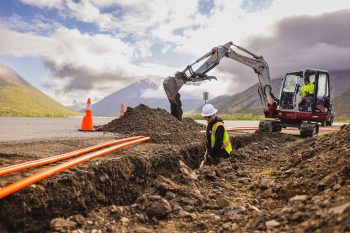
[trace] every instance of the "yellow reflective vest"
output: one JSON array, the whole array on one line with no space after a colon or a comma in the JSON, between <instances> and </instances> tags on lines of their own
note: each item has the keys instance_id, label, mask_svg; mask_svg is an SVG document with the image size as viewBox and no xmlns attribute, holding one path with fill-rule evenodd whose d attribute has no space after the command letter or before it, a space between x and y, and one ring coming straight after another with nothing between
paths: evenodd
<instances>
[{"instance_id":1,"label":"yellow reflective vest","mask_svg":"<svg viewBox=\"0 0 350 233\"><path fill-rule=\"evenodd\" d=\"M303 85L301 89L300 95L304 97L308 95L313 95L314 93L314 84L310 82L311 83L305 84Z\"/></svg>"},{"instance_id":2,"label":"yellow reflective vest","mask_svg":"<svg viewBox=\"0 0 350 233\"><path fill-rule=\"evenodd\" d=\"M222 144L224 145L222 147L229 155L232 151L232 146L230 142L229 136L225 128L224 129L224 133L223 140ZM211 148L214 148L215 143L216 139L215 134L217 129L221 124L222 126L224 125L223 122L217 122L213 125L211 135Z\"/></svg>"}]
</instances>

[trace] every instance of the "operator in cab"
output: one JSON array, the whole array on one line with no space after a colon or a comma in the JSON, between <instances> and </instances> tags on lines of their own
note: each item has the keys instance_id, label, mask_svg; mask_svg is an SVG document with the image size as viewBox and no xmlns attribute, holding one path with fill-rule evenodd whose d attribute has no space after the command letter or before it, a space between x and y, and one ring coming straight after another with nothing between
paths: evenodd
<instances>
[{"instance_id":1,"label":"operator in cab","mask_svg":"<svg viewBox=\"0 0 350 233\"><path fill-rule=\"evenodd\" d=\"M207 122L206 129L206 135L207 153L209 157L213 159L228 158L232 151L232 147L230 141L229 136L226 130L225 131L223 120L216 115L217 111L212 104L205 104L202 109L202 113L201 114Z\"/></svg>"},{"instance_id":2,"label":"operator in cab","mask_svg":"<svg viewBox=\"0 0 350 233\"><path fill-rule=\"evenodd\" d=\"M306 74L305 73L304 81L304 85L302 87L300 92L300 96L303 98L309 96L313 96L314 92L314 84L310 82L310 75Z\"/></svg>"},{"instance_id":3,"label":"operator in cab","mask_svg":"<svg viewBox=\"0 0 350 233\"><path fill-rule=\"evenodd\" d=\"M302 111L311 111L311 105L313 101L314 88L314 84L311 82L310 81L310 74L305 74L304 79L304 84L301 88L300 95L302 99L301 100L299 104L299 110Z\"/></svg>"}]
</instances>

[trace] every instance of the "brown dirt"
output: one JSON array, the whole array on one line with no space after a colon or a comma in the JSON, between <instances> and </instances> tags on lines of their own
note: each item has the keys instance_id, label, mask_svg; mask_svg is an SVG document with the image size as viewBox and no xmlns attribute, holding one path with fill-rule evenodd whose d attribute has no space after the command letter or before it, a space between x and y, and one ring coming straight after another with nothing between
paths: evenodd
<instances>
[{"instance_id":1,"label":"brown dirt","mask_svg":"<svg viewBox=\"0 0 350 233\"><path fill-rule=\"evenodd\" d=\"M6 231L41 232L45 231L56 232L350 232L350 226L350 156L350 127L345 127L339 132L305 140L295 136L282 133L259 133L232 136L231 140L235 147L234 156L215 165L206 165L198 170L205 149L203 135L192 132L191 137L184 140L177 138L180 134L161 126L159 140L120 151L76 167L23 190L0 201L0 224ZM183 130L182 126L167 114L162 115L161 110L151 110L140 105L136 110L144 113L148 111L156 113L151 117L145 116L131 119L136 113L129 115L104 127L113 131L131 134L145 133L154 134L157 125L152 125L150 131L146 126L154 123L144 119L155 119L161 124L165 122ZM26 153L37 151L36 157L46 157L50 147L50 142L35 145L9 144L0 147L0 160L4 166L11 162L10 155L16 154L16 162ZM68 140L66 141L51 142L56 152L81 148L82 140ZM146 122L144 127L136 128L140 121ZM164 137L165 132L173 135L174 139ZM61 145L69 145L68 149ZM134 124L128 126L127 122Z\"/></svg>"},{"instance_id":2,"label":"brown dirt","mask_svg":"<svg viewBox=\"0 0 350 233\"><path fill-rule=\"evenodd\" d=\"M197 140L200 130L205 130L204 126L195 122L193 119L185 118L180 121L161 108L154 109L142 104L134 108L129 107L122 118L116 119L105 125L97 127L97 130L107 132L116 132L131 135L139 135L150 136L153 142L160 143L185 144L189 142L189 139L193 139Z\"/></svg>"}]
</instances>

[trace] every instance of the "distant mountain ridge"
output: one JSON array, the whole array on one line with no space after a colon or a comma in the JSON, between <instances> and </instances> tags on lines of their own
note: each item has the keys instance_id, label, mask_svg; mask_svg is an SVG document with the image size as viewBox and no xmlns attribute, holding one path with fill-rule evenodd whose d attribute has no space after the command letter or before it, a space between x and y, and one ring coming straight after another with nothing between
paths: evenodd
<instances>
[{"instance_id":1,"label":"distant mountain ridge","mask_svg":"<svg viewBox=\"0 0 350 233\"><path fill-rule=\"evenodd\" d=\"M0 64L0 116L64 116L77 115L78 113L66 108L41 92L7 65ZM170 112L170 105L164 93L164 98L152 98L144 96L145 92L156 92L161 84L157 84L149 80L140 80L107 96L98 102L92 105L94 115L99 116L118 116L120 105L123 101L125 107L135 107L142 103L152 108L162 108ZM237 114L263 115L262 111L263 107L258 94L258 84L256 83L244 91L230 95L222 95L207 101L218 109L220 114L226 114L230 115ZM342 71L330 71L332 99L337 118L346 119L350 119L350 70L344 70ZM181 97L183 112L190 112L200 113L203 100L183 95ZM274 93L278 98L280 92L281 78L271 80Z\"/></svg>"},{"instance_id":2,"label":"distant mountain ridge","mask_svg":"<svg viewBox=\"0 0 350 233\"><path fill-rule=\"evenodd\" d=\"M78 113L67 109L63 106L52 99L37 89L12 69L6 65L0 64L0 116L37 116L58 117L67 116L78 115Z\"/></svg>"},{"instance_id":3,"label":"distant mountain ridge","mask_svg":"<svg viewBox=\"0 0 350 233\"><path fill-rule=\"evenodd\" d=\"M0 87L11 86L28 86L33 87L32 85L17 73L12 69L9 67L5 65L0 63Z\"/></svg>"}]
</instances>

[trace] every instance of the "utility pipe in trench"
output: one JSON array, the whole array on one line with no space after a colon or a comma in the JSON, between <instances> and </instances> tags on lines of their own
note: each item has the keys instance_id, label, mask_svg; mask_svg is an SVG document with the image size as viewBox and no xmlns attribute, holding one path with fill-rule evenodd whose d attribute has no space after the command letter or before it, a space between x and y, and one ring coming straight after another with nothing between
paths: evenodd
<instances>
[{"instance_id":1,"label":"utility pipe in trench","mask_svg":"<svg viewBox=\"0 0 350 233\"><path fill-rule=\"evenodd\" d=\"M66 153L59 155L41 159L26 162L9 166L7 167L0 168L0 176L2 176L23 170L36 167L41 166L74 157L94 151L102 148L121 143L130 141L141 138L141 136L136 136L138 137L133 137L115 140L104 143L103 143L82 149L71 152Z\"/></svg>"},{"instance_id":2,"label":"utility pipe in trench","mask_svg":"<svg viewBox=\"0 0 350 233\"><path fill-rule=\"evenodd\" d=\"M67 169L82 163L90 160L121 149L127 147L151 140L150 137L144 137L127 142L96 151L82 156L74 159L70 161L56 166L40 172L20 180L14 183L0 189L0 199L1 199L20 190L46 178Z\"/></svg>"}]
</instances>

